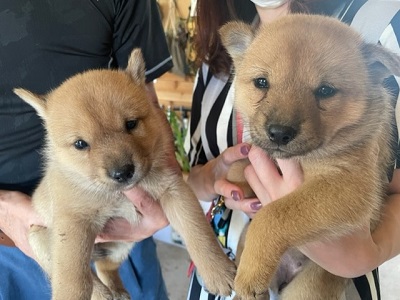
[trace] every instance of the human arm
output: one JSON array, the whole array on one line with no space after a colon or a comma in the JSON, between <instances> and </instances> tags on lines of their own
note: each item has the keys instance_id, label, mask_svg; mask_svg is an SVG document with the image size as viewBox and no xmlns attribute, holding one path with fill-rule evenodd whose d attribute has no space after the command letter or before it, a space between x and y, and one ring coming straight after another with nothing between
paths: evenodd
<instances>
[{"instance_id":1,"label":"human arm","mask_svg":"<svg viewBox=\"0 0 400 300\"><path fill-rule=\"evenodd\" d=\"M303 252L313 260L323 267L335 274L344 277L358 277L376 268L386 261L400 254L400 170L395 170L394 175L389 188L389 195L384 207L381 221L377 228L370 234L369 223L363 228L349 235L331 241L311 243L302 248Z\"/></svg>"}]
</instances>

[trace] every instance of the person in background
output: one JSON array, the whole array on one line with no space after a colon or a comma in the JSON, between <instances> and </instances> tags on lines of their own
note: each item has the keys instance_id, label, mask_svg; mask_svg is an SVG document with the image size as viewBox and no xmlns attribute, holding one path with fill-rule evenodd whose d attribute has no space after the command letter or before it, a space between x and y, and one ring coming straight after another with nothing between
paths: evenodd
<instances>
[{"instance_id":1,"label":"person in background","mask_svg":"<svg viewBox=\"0 0 400 300\"><path fill-rule=\"evenodd\" d=\"M301 167L293 160L277 160L281 173L262 150L243 142L243 136L247 133L241 132L233 105L233 97L231 93L232 61L222 45L217 29L230 20L242 20L257 25L257 18L262 23L271 22L284 15L294 12L304 12L330 15L350 24L360 9L367 1L336 0L332 1L316 0L271 0L229 1L197 0L197 34L195 42L198 57L201 62L195 82L193 97L191 119L186 146L192 168L189 175L188 181L198 198L204 203L211 202L218 207L218 219L212 223L217 235L230 256L234 258L235 252L241 229L257 212L261 207L289 193L301 185L303 181ZM382 224L371 234L367 225L363 230L342 238L328 242L316 242L305 245L301 250L310 258L327 270L339 276L353 278L353 284L347 292L347 299L360 299L365 300L380 299L380 294L377 267L384 262L400 253L400 171L395 169L389 191L390 195ZM251 163L245 170L246 179L256 193L257 198L245 199L240 188L225 179L231 163L248 157ZM400 13L396 12L388 21L379 38L379 43L400 55L399 43L397 37L400 33ZM201 279L194 273L189 290L188 299L219 299L218 296L210 295L201 285ZM399 86L395 78L391 76L384 83L394 94L393 100L397 103ZM375 16L371 16L370 21L373 22ZM220 196L225 197L222 202Z\"/></svg>"},{"instance_id":2,"label":"person in background","mask_svg":"<svg viewBox=\"0 0 400 300\"><path fill-rule=\"evenodd\" d=\"M141 48L145 59L148 96L158 106L158 102L152 81L173 67L168 50L156 0L121 0L109 1L87 0L62 0L42 1L20 0L1 0L0 6L0 196L0 299L28 300L51 299L50 286L43 272L32 258L32 252L27 241L27 232L32 224L42 225L42 220L33 212L30 197L42 176L42 162L40 152L42 148L44 130L40 120L33 108L13 94L12 88L23 87L39 94L45 94L71 76L89 69L110 68L125 68L131 51L135 48ZM133 189L125 193L143 216L143 220L135 229L123 220L108 223L98 241L121 240L139 241L120 269L123 282L133 299L168 299L157 256L154 241L149 236L168 223L163 213L143 190Z\"/></svg>"}]
</instances>

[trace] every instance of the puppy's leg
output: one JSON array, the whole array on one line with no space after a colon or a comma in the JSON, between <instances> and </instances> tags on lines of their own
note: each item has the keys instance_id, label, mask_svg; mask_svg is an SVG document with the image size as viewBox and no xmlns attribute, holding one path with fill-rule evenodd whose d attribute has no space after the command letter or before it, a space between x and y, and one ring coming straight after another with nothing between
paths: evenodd
<instances>
[{"instance_id":1,"label":"puppy's leg","mask_svg":"<svg viewBox=\"0 0 400 300\"><path fill-rule=\"evenodd\" d=\"M40 226L35 225L30 228L29 235L29 243L35 255L35 258L45 272L50 276L51 268L50 242L50 229Z\"/></svg>"},{"instance_id":2,"label":"puppy's leg","mask_svg":"<svg viewBox=\"0 0 400 300\"><path fill-rule=\"evenodd\" d=\"M94 272L92 272L93 288L93 292L91 298L91 300L114 300L114 298L112 293L108 287L103 284L103 283Z\"/></svg>"},{"instance_id":3,"label":"puppy's leg","mask_svg":"<svg viewBox=\"0 0 400 300\"><path fill-rule=\"evenodd\" d=\"M48 275L51 278L51 267L50 244L50 230L47 228L39 226L32 226L29 233L29 241L32 248L35 253L36 259ZM93 284L94 288L92 296L92 300L114 300L113 296L111 292L99 279L96 275L92 273L93 279Z\"/></svg>"},{"instance_id":4,"label":"puppy's leg","mask_svg":"<svg viewBox=\"0 0 400 300\"><path fill-rule=\"evenodd\" d=\"M172 227L178 231L183 237L189 253L201 276L208 290L213 293L223 295L230 295L236 270L235 264L224 254L210 225L204 216L203 211L197 199L187 184L181 178L177 178L176 182L163 196L160 200L166 215Z\"/></svg>"},{"instance_id":5,"label":"puppy's leg","mask_svg":"<svg viewBox=\"0 0 400 300\"><path fill-rule=\"evenodd\" d=\"M262 208L256 215L251 222L247 233L245 246L235 281L235 292L244 299L253 299L257 295L264 293L269 285L284 252L291 247L304 244L309 241L316 240L322 236L346 234L352 228L359 226L371 218L374 206L370 199L359 195L366 195L365 191L359 193L355 192L359 187L350 187L348 182L362 182L362 178L339 178L335 175L330 178L326 178L311 180L292 193Z\"/></svg>"},{"instance_id":6,"label":"puppy's leg","mask_svg":"<svg viewBox=\"0 0 400 300\"><path fill-rule=\"evenodd\" d=\"M344 291L348 281L347 279L336 276L328 272L320 267L312 261L308 261L304 268L282 291L280 299L283 300L318 300L322 299L327 300L339 300L344 298Z\"/></svg>"},{"instance_id":7,"label":"puppy's leg","mask_svg":"<svg viewBox=\"0 0 400 300\"><path fill-rule=\"evenodd\" d=\"M115 263L108 259L102 259L104 260L99 260L95 262L98 277L100 278L101 282L107 286L111 292L112 296L112 299L117 300L129 300L130 298L129 294L125 289L119 275L118 268L119 270L120 263ZM99 299L105 299L103 298L97 298ZM96 285L95 288L96 291Z\"/></svg>"},{"instance_id":8,"label":"puppy's leg","mask_svg":"<svg viewBox=\"0 0 400 300\"><path fill-rule=\"evenodd\" d=\"M53 295L52 299L57 300L68 300L72 299L81 300L86 300L91 298L93 286L92 274L90 267L90 263L93 245L97 231L91 225L87 220L77 220L76 216L69 215L58 213L53 216L56 221L51 232L51 252L52 256L51 271L51 279Z\"/></svg>"},{"instance_id":9,"label":"puppy's leg","mask_svg":"<svg viewBox=\"0 0 400 300\"><path fill-rule=\"evenodd\" d=\"M105 253L105 256L101 258L96 260L95 263L97 274L100 279L108 288L111 292L114 300L129 300L130 298L129 294L125 289L119 275L119 268L121 263L128 255L132 247L133 243L106 243L104 244L100 244L96 246L95 255L96 257L96 252L101 252ZM96 285L95 290L96 292Z\"/></svg>"}]
</instances>

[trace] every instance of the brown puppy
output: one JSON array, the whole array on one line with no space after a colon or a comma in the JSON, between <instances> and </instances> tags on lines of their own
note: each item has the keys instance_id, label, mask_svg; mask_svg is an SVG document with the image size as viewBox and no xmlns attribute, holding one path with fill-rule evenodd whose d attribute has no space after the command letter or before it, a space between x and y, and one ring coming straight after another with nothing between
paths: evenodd
<instances>
[{"instance_id":1,"label":"brown puppy","mask_svg":"<svg viewBox=\"0 0 400 300\"><path fill-rule=\"evenodd\" d=\"M22 89L16 89L15 93L35 108L44 121L47 132L47 145L45 153L47 163L43 180L33 195L34 207L44 219L47 228L33 228L30 237L30 242L39 262L51 278L53 299L130 299L118 276L118 267L127 256L133 244L122 242L103 243L93 246L95 238L110 218L123 216L133 224L140 220L140 216L122 191L138 185L160 202L170 223L184 238L188 250L209 291L226 295L230 294L235 274L235 266L223 253L213 233L193 192L173 168L168 153L173 142L162 110L152 105L146 94L144 62L140 50L133 50L126 70L94 70L79 74L67 80L59 87L43 97ZM92 273L89 264L92 257L95 261L98 277Z\"/></svg>"},{"instance_id":2,"label":"brown puppy","mask_svg":"<svg viewBox=\"0 0 400 300\"><path fill-rule=\"evenodd\" d=\"M254 33L250 26L240 23L229 23L221 29L222 41L233 59L236 73L235 82L235 104L251 133L252 142L266 151L272 158L295 159L300 162L304 172L304 184L297 190L261 209L250 224L235 281L235 290L240 299L252 299L266 292L276 271L281 257L287 250L314 240L327 239L347 234L371 221L373 228L379 220L387 183L387 173L393 160L391 151L393 114L389 93L383 86L383 80L391 74L400 75L400 59L379 46L365 43L356 32L346 25L334 19L320 16L291 15L263 27ZM282 299L340 299L346 283L344 279L332 275L310 262L288 287L283 292Z\"/></svg>"}]
</instances>

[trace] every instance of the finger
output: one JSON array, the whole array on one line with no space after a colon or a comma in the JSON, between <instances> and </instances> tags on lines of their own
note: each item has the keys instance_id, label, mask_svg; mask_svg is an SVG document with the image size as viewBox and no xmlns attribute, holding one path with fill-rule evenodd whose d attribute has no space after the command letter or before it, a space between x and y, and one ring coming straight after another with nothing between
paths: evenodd
<instances>
[{"instance_id":1,"label":"finger","mask_svg":"<svg viewBox=\"0 0 400 300\"><path fill-rule=\"evenodd\" d=\"M228 148L221 153L221 158L223 163L227 166L229 166L236 161L247 157L250 150L250 145L246 143L241 143L239 144L238 144Z\"/></svg>"},{"instance_id":2,"label":"finger","mask_svg":"<svg viewBox=\"0 0 400 300\"><path fill-rule=\"evenodd\" d=\"M225 198L225 206L233 210L238 210L242 211L252 218L255 214L262 206L261 202L256 198L248 198L237 201L231 198Z\"/></svg>"},{"instance_id":3,"label":"finger","mask_svg":"<svg viewBox=\"0 0 400 300\"><path fill-rule=\"evenodd\" d=\"M144 216L153 216L153 218L158 217L162 217L166 219L165 215L159 202L152 198L147 192L142 189L138 188L134 188L123 192L134 205L139 213Z\"/></svg>"},{"instance_id":4,"label":"finger","mask_svg":"<svg viewBox=\"0 0 400 300\"><path fill-rule=\"evenodd\" d=\"M251 163L258 178L260 178L261 183L266 187L269 185L273 186L279 184L282 180L281 175L274 161L270 158L268 156L262 149L256 146L252 146L249 153L248 157Z\"/></svg>"},{"instance_id":5,"label":"finger","mask_svg":"<svg viewBox=\"0 0 400 300\"><path fill-rule=\"evenodd\" d=\"M151 198L147 192L140 188L134 187L136 188L134 188L124 191L124 193L131 202L138 208L143 205L150 203Z\"/></svg>"},{"instance_id":6,"label":"finger","mask_svg":"<svg viewBox=\"0 0 400 300\"><path fill-rule=\"evenodd\" d=\"M293 159L287 160L277 159L277 164L278 164L282 174L283 180L289 184L294 189L298 187L303 181L303 174L301 166L299 162Z\"/></svg>"},{"instance_id":7,"label":"finger","mask_svg":"<svg viewBox=\"0 0 400 300\"><path fill-rule=\"evenodd\" d=\"M230 182L225 179L220 179L215 181L214 185L214 189L216 193L217 194L225 197L226 198L232 198L236 201L240 200L244 198L244 194L242 190L236 185Z\"/></svg>"},{"instance_id":8,"label":"finger","mask_svg":"<svg viewBox=\"0 0 400 300\"><path fill-rule=\"evenodd\" d=\"M138 212L142 215L142 219L139 225L144 228L149 228L153 233L158 230L165 226L169 223L162 208L160 203L149 197L143 197L138 206L136 206Z\"/></svg>"},{"instance_id":9,"label":"finger","mask_svg":"<svg viewBox=\"0 0 400 300\"><path fill-rule=\"evenodd\" d=\"M260 180L258 176L255 171L254 167L251 165L249 165L245 168L244 173L245 177L250 186L257 197L262 204L262 205L266 205L272 202L270 195L267 188L264 185Z\"/></svg>"}]
</instances>

